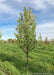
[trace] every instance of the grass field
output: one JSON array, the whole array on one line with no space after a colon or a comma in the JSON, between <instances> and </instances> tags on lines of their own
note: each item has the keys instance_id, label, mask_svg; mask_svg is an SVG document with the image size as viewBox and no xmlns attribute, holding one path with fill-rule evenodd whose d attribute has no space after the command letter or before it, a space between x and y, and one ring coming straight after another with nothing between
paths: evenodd
<instances>
[{"instance_id":1,"label":"grass field","mask_svg":"<svg viewBox=\"0 0 54 75\"><path fill-rule=\"evenodd\" d=\"M26 73L26 54L18 47L16 43L12 44L14 43L1 43L0 46L0 75L29 75L33 75L31 73L53 73L54 75L54 45L52 44L48 44L46 48L37 46L36 48L29 53L29 73L27 74ZM38 75L36 74L35 74L34 75Z\"/></svg>"}]
</instances>

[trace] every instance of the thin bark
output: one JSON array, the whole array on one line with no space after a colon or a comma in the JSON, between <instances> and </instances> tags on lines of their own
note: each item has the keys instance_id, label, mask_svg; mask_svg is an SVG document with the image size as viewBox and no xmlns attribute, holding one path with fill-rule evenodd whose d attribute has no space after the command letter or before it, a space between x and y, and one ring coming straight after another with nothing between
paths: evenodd
<instances>
[{"instance_id":1,"label":"thin bark","mask_svg":"<svg viewBox=\"0 0 54 75\"><path fill-rule=\"evenodd\" d=\"M28 49L27 51L27 73L29 69L28 60L29 56L28 58L29 54Z\"/></svg>"}]
</instances>

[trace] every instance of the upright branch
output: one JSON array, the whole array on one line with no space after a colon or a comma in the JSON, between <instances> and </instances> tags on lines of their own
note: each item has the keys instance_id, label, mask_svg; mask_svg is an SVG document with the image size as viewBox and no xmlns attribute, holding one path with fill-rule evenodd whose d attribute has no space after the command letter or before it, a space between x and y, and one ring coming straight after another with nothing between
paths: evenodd
<instances>
[{"instance_id":1,"label":"upright branch","mask_svg":"<svg viewBox=\"0 0 54 75\"><path fill-rule=\"evenodd\" d=\"M0 33L0 40L2 36L1 30Z\"/></svg>"}]
</instances>

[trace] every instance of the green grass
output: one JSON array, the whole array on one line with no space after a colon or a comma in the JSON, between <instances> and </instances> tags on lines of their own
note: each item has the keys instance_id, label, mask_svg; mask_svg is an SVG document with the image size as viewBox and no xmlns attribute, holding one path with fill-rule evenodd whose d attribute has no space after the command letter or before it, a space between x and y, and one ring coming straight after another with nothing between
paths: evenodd
<instances>
[{"instance_id":1,"label":"green grass","mask_svg":"<svg viewBox=\"0 0 54 75\"><path fill-rule=\"evenodd\" d=\"M7 43L1 43L0 46L0 75L31 75L31 73L53 73L54 75L54 45L52 44L47 45L47 46L48 47L44 48L45 47L41 48L38 46L33 50L29 53L29 72L30 73L26 74L26 55L23 51L23 50L20 49L17 45L18 44L13 43L15 44L9 43L11 44Z\"/></svg>"}]
</instances>

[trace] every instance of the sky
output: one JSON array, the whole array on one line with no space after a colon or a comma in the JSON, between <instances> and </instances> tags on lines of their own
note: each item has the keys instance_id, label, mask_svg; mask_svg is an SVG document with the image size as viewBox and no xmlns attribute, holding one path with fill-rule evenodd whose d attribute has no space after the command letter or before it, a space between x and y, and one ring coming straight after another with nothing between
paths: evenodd
<instances>
[{"instance_id":1,"label":"sky","mask_svg":"<svg viewBox=\"0 0 54 75\"><path fill-rule=\"evenodd\" d=\"M16 38L14 34L15 31L16 33L16 30L15 29L18 23L17 20L19 17L19 12L23 12L24 8L25 5L28 10L31 6L33 9L32 8L32 13L33 13L37 16L36 23L37 21L36 34L38 40L39 34L40 32L41 34L43 39L45 39L45 37L48 37L49 41L50 39L54 39L54 0L0 0L0 29L2 33L2 39L4 40L11 39L9 38L14 39Z\"/></svg>"}]
</instances>

